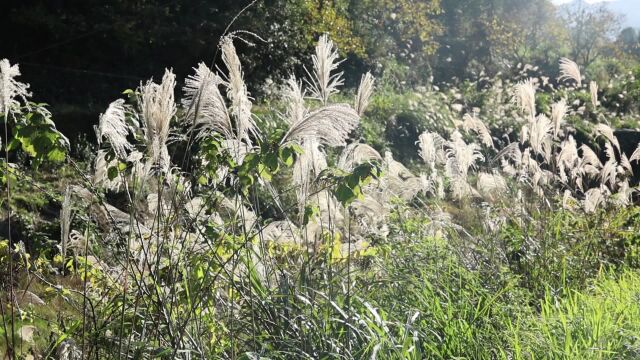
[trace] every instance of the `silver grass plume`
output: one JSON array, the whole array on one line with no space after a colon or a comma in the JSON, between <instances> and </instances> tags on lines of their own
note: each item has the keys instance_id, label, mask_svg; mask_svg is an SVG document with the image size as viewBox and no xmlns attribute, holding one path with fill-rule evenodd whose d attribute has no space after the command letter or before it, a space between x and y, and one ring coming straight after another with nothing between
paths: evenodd
<instances>
[{"instance_id":1,"label":"silver grass plume","mask_svg":"<svg viewBox=\"0 0 640 360\"><path fill-rule=\"evenodd\" d=\"M598 86L596 82L595 81L591 81L589 85L590 94L591 98L591 102L594 109L597 107L598 103Z\"/></svg>"},{"instance_id":2,"label":"silver grass plume","mask_svg":"<svg viewBox=\"0 0 640 360\"><path fill-rule=\"evenodd\" d=\"M298 195L299 205L303 207L308 195L309 186L321 171L327 168L327 162L325 154L320 149L320 144L314 136L303 140L301 146L303 150L303 153L299 155L293 167L293 181L298 187Z\"/></svg>"},{"instance_id":3,"label":"silver grass plume","mask_svg":"<svg viewBox=\"0 0 640 360\"><path fill-rule=\"evenodd\" d=\"M580 150L582 151L582 161L581 165L587 164L595 166L599 168L603 166L598 156L590 147L585 144L584 144L580 146Z\"/></svg>"},{"instance_id":4,"label":"silver grass plume","mask_svg":"<svg viewBox=\"0 0 640 360\"><path fill-rule=\"evenodd\" d=\"M153 167L163 172L168 172L170 165L170 161L167 146L167 141L169 136L170 122L176 111L176 105L174 99L175 77L171 70L166 70L161 84L157 84L150 80L140 88L141 96L140 105L143 119L145 138L149 159Z\"/></svg>"},{"instance_id":5,"label":"silver grass plume","mask_svg":"<svg viewBox=\"0 0 640 360\"><path fill-rule=\"evenodd\" d=\"M618 173L618 164L616 160L614 151L611 144L608 141L605 145L605 152L607 155L608 159L602 168L599 175L602 185L606 185L608 183L610 188L613 189L616 185L617 181L616 180Z\"/></svg>"},{"instance_id":6,"label":"silver grass plume","mask_svg":"<svg viewBox=\"0 0 640 360\"><path fill-rule=\"evenodd\" d=\"M466 144L459 133L456 131L452 136L452 141L447 144L448 148L446 152L447 158L447 162L448 176L452 178L460 177L466 179L466 177L470 168L475 168L475 162L484 160L484 156L480 153L480 147L474 143Z\"/></svg>"},{"instance_id":7,"label":"silver grass plume","mask_svg":"<svg viewBox=\"0 0 640 360\"><path fill-rule=\"evenodd\" d=\"M561 181L566 182L568 181L565 170L569 170L572 174L572 178L576 173L574 170L579 166L580 158L578 152L577 144L574 138L570 135L567 140L563 141L561 145L561 149L559 153L556 158L556 161L558 165Z\"/></svg>"},{"instance_id":8,"label":"silver grass plume","mask_svg":"<svg viewBox=\"0 0 640 360\"><path fill-rule=\"evenodd\" d=\"M287 79L284 95L287 105L287 111L285 119L289 125L292 125L301 122L306 116L308 112L304 99L305 93L302 88L302 85L297 80L293 74Z\"/></svg>"},{"instance_id":9,"label":"silver grass plume","mask_svg":"<svg viewBox=\"0 0 640 360\"><path fill-rule=\"evenodd\" d=\"M338 60L339 56L338 52L333 43L326 33L320 37L315 49L315 53L312 57L313 63L313 74L308 74L310 78L307 82L310 87L312 97L320 101L324 104L327 104L328 100L331 95L339 92L338 87L342 85L344 81L342 77L343 72L332 73L337 70L340 63Z\"/></svg>"},{"instance_id":10,"label":"silver grass plume","mask_svg":"<svg viewBox=\"0 0 640 360\"><path fill-rule=\"evenodd\" d=\"M529 137L529 141L532 149L538 154L542 155L548 160L550 156L551 148L551 140L550 135L553 130L553 126L548 118L544 114L540 114L531 125Z\"/></svg>"},{"instance_id":11,"label":"silver grass plume","mask_svg":"<svg viewBox=\"0 0 640 360\"><path fill-rule=\"evenodd\" d=\"M472 188L470 184L468 183L466 178L460 177L455 178L451 179L450 186L451 196L456 200L460 200L466 197L478 195L476 190Z\"/></svg>"},{"instance_id":12,"label":"silver grass plume","mask_svg":"<svg viewBox=\"0 0 640 360\"><path fill-rule=\"evenodd\" d=\"M345 171L350 171L359 164L372 161L381 161L382 157L376 150L367 144L357 143L352 143L345 147L341 154L337 164L337 167Z\"/></svg>"},{"instance_id":13,"label":"silver grass plume","mask_svg":"<svg viewBox=\"0 0 640 360\"><path fill-rule=\"evenodd\" d=\"M15 98L22 98L26 103L26 98L32 96L28 91L29 85L18 81L15 78L21 75L18 65L11 65L8 59L2 59L0 62L0 114L5 114L9 112L12 107L19 106L19 102Z\"/></svg>"},{"instance_id":14,"label":"silver grass plume","mask_svg":"<svg viewBox=\"0 0 640 360\"><path fill-rule=\"evenodd\" d=\"M485 124L473 114L468 114L468 113L463 116L463 128L467 131L472 130L480 137L481 141L485 146L493 148L494 146L491 134Z\"/></svg>"},{"instance_id":15,"label":"silver grass plume","mask_svg":"<svg viewBox=\"0 0 640 360\"><path fill-rule=\"evenodd\" d=\"M342 104L330 104L322 107L308 114L301 120L291 126L281 141L281 144L286 144L292 142L300 142L305 139L310 137L314 137L322 144L333 146L343 146L350 133L358 126L360 118L355 110L348 105Z\"/></svg>"},{"instance_id":16,"label":"silver grass plume","mask_svg":"<svg viewBox=\"0 0 640 360\"><path fill-rule=\"evenodd\" d=\"M565 115L566 115L569 108L567 104L565 99L561 99L561 100L553 104L551 110L551 119L553 123L554 127L553 133L555 138L557 138L562 124L563 124Z\"/></svg>"},{"instance_id":17,"label":"silver grass plume","mask_svg":"<svg viewBox=\"0 0 640 360\"><path fill-rule=\"evenodd\" d=\"M251 110L252 105L246 85L243 79L242 67L231 36L226 36L221 40L222 55L222 59L228 71L227 95L231 102L231 112L236 122L237 138L244 140L250 145L252 145L250 135L259 136L259 132L255 123L252 118Z\"/></svg>"},{"instance_id":18,"label":"silver grass plume","mask_svg":"<svg viewBox=\"0 0 640 360\"><path fill-rule=\"evenodd\" d=\"M621 153L620 158L620 166L624 169L626 173L633 175L633 168L628 157L623 153Z\"/></svg>"},{"instance_id":19,"label":"silver grass plume","mask_svg":"<svg viewBox=\"0 0 640 360\"><path fill-rule=\"evenodd\" d=\"M568 80L573 80L577 83L577 87L582 87L582 79L579 67L575 62L569 59L565 58L561 58L559 68L560 66L560 74L559 81Z\"/></svg>"},{"instance_id":20,"label":"silver grass plume","mask_svg":"<svg viewBox=\"0 0 640 360\"><path fill-rule=\"evenodd\" d=\"M522 111L532 119L536 117L536 111L535 96L536 88L534 80L530 78L515 85L514 92L516 102Z\"/></svg>"},{"instance_id":21,"label":"silver grass plume","mask_svg":"<svg viewBox=\"0 0 640 360\"><path fill-rule=\"evenodd\" d=\"M582 152L581 160L579 166L579 174L584 175L588 175L592 177L596 176L600 174L600 170L603 166L597 154L589 147L585 143L579 147Z\"/></svg>"},{"instance_id":22,"label":"silver grass plume","mask_svg":"<svg viewBox=\"0 0 640 360\"><path fill-rule=\"evenodd\" d=\"M596 136L602 136L604 137L615 146L616 149L620 150L620 145L617 139L614 134L613 130L607 125L606 124L598 123L594 128L594 132Z\"/></svg>"},{"instance_id":23,"label":"silver grass plume","mask_svg":"<svg viewBox=\"0 0 640 360\"><path fill-rule=\"evenodd\" d=\"M369 71L364 76L363 74L355 99L355 103L354 108L359 116L363 116L366 109L369 103L369 101L374 89L374 78Z\"/></svg>"},{"instance_id":24,"label":"silver grass plume","mask_svg":"<svg viewBox=\"0 0 640 360\"><path fill-rule=\"evenodd\" d=\"M633 194L636 190L630 187L628 182L629 181L625 179L618 184L618 190L616 194L612 195L611 199L614 205L620 207L624 207L630 205L632 201Z\"/></svg>"},{"instance_id":25,"label":"silver grass plume","mask_svg":"<svg viewBox=\"0 0 640 360\"><path fill-rule=\"evenodd\" d=\"M126 158L127 152L133 148L133 145L127 140L127 136L129 133L129 128L126 122L126 117L124 103L124 99L118 99L110 104L105 113L100 115L99 125L97 129L97 134L98 144L99 146L104 138L105 138L115 153L117 157L121 159Z\"/></svg>"},{"instance_id":26,"label":"silver grass plume","mask_svg":"<svg viewBox=\"0 0 640 360\"><path fill-rule=\"evenodd\" d=\"M592 188L585 193L585 197L583 205L585 213L594 213L595 211L602 202L604 202L604 195L602 190L598 188Z\"/></svg>"},{"instance_id":27,"label":"silver grass plume","mask_svg":"<svg viewBox=\"0 0 640 360\"><path fill-rule=\"evenodd\" d=\"M498 195L498 196L505 193L507 189L507 185L505 179L501 175L497 174L491 174L483 172L478 173L478 178L476 186L479 192L485 196L489 197L491 200L494 196Z\"/></svg>"},{"instance_id":28,"label":"silver grass plume","mask_svg":"<svg viewBox=\"0 0 640 360\"><path fill-rule=\"evenodd\" d=\"M629 161L631 162L636 161L640 161L640 142L637 147L630 157L629 156Z\"/></svg>"},{"instance_id":29,"label":"silver grass plume","mask_svg":"<svg viewBox=\"0 0 640 360\"><path fill-rule=\"evenodd\" d=\"M188 76L183 87L184 97L182 101L183 106L187 109L186 116L190 123L193 129L198 131L198 137L206 136L211 131L217 132L227 139L233 138L233 128L225 101L219 89L222 79L211 71L202 61L195 70L195 74Z\"/></svg>"},{"instance_id":30,"label":"silver grass plume","mask_svg":"<svg viewBox=\"0 0 640 360\"><path fill-rule=\"evenodd\" d=\"M419 155L425 162L433 167L435 166L436 162L444 162L446 157L444 150L444 146L448 142L438 134L434 132L430 132L426 131L421 134L418 141L419 147Z\"/></svg>"}]
</instances>

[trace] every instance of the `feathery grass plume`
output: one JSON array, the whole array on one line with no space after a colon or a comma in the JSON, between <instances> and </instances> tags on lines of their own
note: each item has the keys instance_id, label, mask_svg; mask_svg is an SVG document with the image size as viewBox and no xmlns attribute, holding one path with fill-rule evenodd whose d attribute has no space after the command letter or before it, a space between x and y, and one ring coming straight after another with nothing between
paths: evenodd
<instances>
[{"instance_id":1,"label":"feathery grass plume","mask_svg":"<svg viewBox=\"0 0 640 360\"><path fill-rule=\"evenodd\" d=\"M600 172L600 175L599 175L602 186L609 184L609 188L614 189L617 184L617 177L618 173L617 168L618 168L617 163L614 159L609 159L604 165Z\"/></svg>"},{"instance_id":2,"label":"feathery grass plume","mask_svg":"<svg viewBox=\"0 0 640 360\"><path fill-rule=\"evenodd\" d=\"M305 93L300 82L299 83L293 74L287 79L284 95L287 106L287 113L284 119L290 125L292 125L301 122L306 116L308 112L304 99Z\"/></svg>"},{"instance_id":3,"label":"feathery grass plume","mask_svg":"<svg viewBox=\"0 0 640 360\"><path fill-rule=\"evenodd\" d=\"M537 185L538 181L536 181L544 176L543 171L539 164L536 160L531 154L532 149L528 147L522 152L521 165L522 169L526 171L534 179L533 184Z\"/></svg>"},{"instance_id":4,"label":"feathery grass plume","mask_svg":"<svg viewBox=\"0 0 640 360\"><path fill-rule=\"evenodd\" d=\"M426 175L422 174L420 176L412 177L405 180L401 182L400 187L393 192L400 198L406 201L408 201L412 199L416 196L421 193L433 193L435 190L434 183L432 183Z\"/></svg>"},{"instance_id":5,"label":"feathery grass plume","mask_svg":"<svg viewBox=\"0 0 640 360\"><path fill-rule=\"evenodd\" d=\"M623 179L618 184L618 191L611 196L612 203L618 207L622 207L627 206L631 204L634 192L638 190L630 187L629 184L628 179Z\"/></svg>"},{"instance_id":6,"label":"feathery grass plume","mask_svg":"<svg viewBox=\"0 0 640 360\"><path fill-rule=\"evenodd\" d=\"M551 138L550 136L553 130L553 126L547 116L543 114L537 116L530 129L529 140L531 147L536 153L544 156L548 161L551 155Z\"/></svg>"},{"instance_id":7,"label":"feathery grass plume","mask_svg":"<svg viewBox=\"0 0 640 360\"><path fill-rule=\"evenodd\" d=\"M582 160L580 166L589 165L593 166L599 169L603 166L598 156L590 147L585 144L582 144L579 149L582 151Z\"/></svg>"},{"instance_id":8,"label":"feathery grass plume","mask_svg":"<svg viewBox=\"0 0 640 360\"><path fill-rule=\"evenodd\" d=\"M447 144L448 150L446 151L447 161L448 176L452 178L460 177L466 179L469 168L475 168L475 161L484 161L484 157L480 151L480 147L474 143L466 144L459 132L455 131L452 135L452 140Z\"/></svg>"},{"instance_id":9,"label":"feathery grass plume","mask_svg":"<svg viewBox=\"0 0 640 360\"><path fill-rule=\"evenodd\" d=\"M619 165L624 169L627 174L629 174L633 175L633 168L630 162L628 157L623 152L622 154L621 152Z\"/></svg>"},{"instance_id":10,"label":"feathery grass plume","mask_svg":"<svg viewBox=\"0 0 640 360\"><path fill-rule=\"evenodd\" d=\"M293 168L293 180L294 184L298 185L298 201L300 206L304 207L308 193L309 186L321 171L327 168L327 162L325 154L320 149L320 144L315 137L310 137L303 140L301 146L304 152L298 156Z\"/></svg>"},{"instance_id":11,"label":"feathery grass plume","mask_svg":"<svg viewBox=\"0 0 640 360\"><path fill-rule=\"evenodd\" d=\"M29 84L22 83L16 80L15 78L21 75L18 65L11 65L8 59L2 59L0 62L0 114L5 114L9 112L11 108L19 106L19 102L15 98L22 98L25 103L27 98L30 97L32 93L28 92Z\"/></svg>"},{"instance_id":12,"label":"feathery grass plume","mask_svg":"<svg viewBox=\"0 0 640 360\"><path fill-rule=\"evenodd\" d=\"M557 138L562 124L564 123L564 118L569 108L567 104L565 99L561 99L561 100L553 104L551 110L551 119L553 123L554 127L554 138Z\"/></svg>"},{"instance_id":13,"label":"feathery grass plume","mask_svg":"<svg viewBox=\"0 0 640 360\"><path fill-rule=\"evenodd\" d=\"M556 161L559 167L558 171L560 174L561 181L566 183L568 180L565 170L569 169L573 178L576 173L574 170L578 167L580 159L578 152L577 144L574 138L570 135L567 140L563 141L561 144L561 149L556 158Z\"/></svg>"},{"instance_id":14,"label":"feathery grass plume","mask_svg":"<svg viewBox=\"0 0 640 360\"><path fill-rule=\"evenodd\" d=\"M582 87L582 79L579 66L573 61L569 59L565 58L561 58L559 68L560 66L560 74L559 81L568 80L573 80L577 83L577 87Z\"/></svg>"},{"instance_id":15,"label":"feathery grass plume","mask_svg":"<svg viewBox=\"0 0 640 360\"><path fill-rule=\"evenodd\" d=\"M480 137L481 141L485 146L493 148L494 146L491 134L485 124L473 114L466 113L463 117L463 128L467 131L471 130L477 133Z\"/></svg>"},{"instance_id":16,"label":"feathery grass plume","mask_svg":"<svg viewBox=\"0 0 640 360\"><path fill-rule=\"evenodd\" d=\"M286 144L292 142L302 142L305 138L314 137L322 144L333 146L343 146L351 132L358 126L360 118L355 110L349 106L344 104L331 104L322 107L310 113L301 120L291 126L281 141L281 144Z\"/></svg>"},{"instance_id":17,"label":"feathery grass plume","mask_svg":"<svg viewBox=\"0 0 640 360\"><path fill-rule=\"evenodd\" d=\"M365 162L376 161L381 161L382 157L376 150L367 144L359 143L352 143L345 147L338 160L337 167L345 171L351 171L356 166Z\"/></svg>"},{"instance_id":18,"label":"feathery grass plume","mask_svg":"<svg viewBox=\"0 0 640 360\"><path fill-rule=\"evenodd\" d=\"M602 136L604 137L615 146L616 149L620 150L620 145L617 139L614 134L613 130L607 125L602 123L598 123L594 128L594 134L597 136Z\"/></svg>"},{"instance_id":19,"label":"feathery grass plume","mask_svg":"<svg viewBox=\"0 0 640 360\"><path fill-rule=\"evenodd\" d=\"M510 159L519 164L521 160L522 156L522 152L521 152L519 143L513 142L506 146L496 154L496 155L491 161L493 162L499 159Z\"/></svg>"},{"instance_id":20,"label":"feathery grass plume","mask_svg":"<svg viewBox=\"0 0 640 360\"><path fill-rule=\"evenodd\" d=\"M598 103L598 86L596 82L595 81L591 81L589 85L590 94L591 98L591 102L594 109L597 107Z\"/></svg>"},{"instance_id":21,"label":"feathery grass plume","mask_svg":"<svg viewBox=\"0 0 640 360\"><path fill-rule=\"evenodd\" d=\"M514 90L514 96L517 104L524 113L529 116L532 121L536 117L536 109L535 96L536 90L535 79L530 78L515 85Z\"/></svg>"},{"instance_id":22,"label":"feathery grass plume","mask_svg":"<svg viewBox=\"0 0 640 360\"><path fill-rule=\"evenodd\" d=\"M507 185L505 179L500 175L496 173L491 174L484 172L479 172L476 187L481 194L490 198L493 199L494 196L504 194L507 189Z\"/></svg>"},{"instance_id":23,"label":"feathery grass plume","mask_svg":"<svg viewBox=\"0 0 640 360\"><path fill-rule=\"evenodd\" d=\"M71 222L71 193L70 188L68 185L65 190L64 196L61 209L60 216L61 240L61 250L63 259L66 259L67 251L67 247L69 239L70 230Z\"/></svg>"},{"instance_id":24,"label":"feathery grass plume","mask_svg":"<svg viewBox=\"0 0 640 360\"><path fill-rule=\"evenodd\" d=\"M583 202L583 208L586 213L594 213L600 204L605 200L603 192L600 188L593 188L588 190L585 194L585 198Z\"/></svg>"},{"instance_id":25,"label":"feathery grass plume","mask_svg":"<svg viewBox=\"0 0 640 360\"><path fill-rule=\"evenodd\" d=\"M374 82L375 80L369 71L364 76L363 74L355 99L355 103L354 108L359 116L363 116L366 109L369 103L369 101L374 89Z\"/></svg>"},{"instance_id":26,"label":"feathery grass plume","mask_svg":"<svg viewBox=\"0 0 640 360\"><path fill-rule=\"evenodd\" d=\"M419 146L419 154L424 161L434 167L436 162L444 162L446 158L446 155L444 151L444 147L447 141L438 134L434 132L426 131L420 134L418 142Z\"/></svg>"},{"instance_id":27,"label":"feathery grass plume","mask_svg":"<svg viewBox=\"0 0 640 360\"><path fill-rule=\"evenodd\" d=\"M629 158L630 163L631 162L636 161L640 161L640 142L637 147Z\"/></svg>"},{"instance_id":28,"label":"feathery grass plume","mask_svg":"<svg viewBox=\"0 0 640 360\"><path fill-rule=\"evenodd\" d=\"M478 195L476 190L470 185L465 177L455 177L450 180L449 186L451 193L452 198L456 200L462 200L462 199L470 196L474 196Z\"/></svg>"},{"instance_id":29,"label":"feathery grass plume","mask_svg":"<svg viewBox=\"0 0 640 360\"><path fill-rule=\"evenodd\" d=\"M117 157L121 159L126 158L127 152L133 148L133 146L127 139L129 132L129 128L126 122L126 117L123 99L118 99L110 104L105 113L100 115L99 125L97 129L97 137L99 147L104 137L106 138L111 147L114 151Z\"/></svg>"},{"instance_id":30,"label":"feathery grass plume","mask_svg":"<svg viewBox=\"0 0 640 360\"><path fill-rule=\"evenodd\" d=\"M221 40L222 55L222 59L228 71L227 93L228 98L231 100L231 111L236 123L237 138L245 141L252 146L251 135L259 136L259 132L251 114L252 105L246 85L243 78L242 66L234 45L232 36L226 36Z\"/></svg>"},{"instance_id":31,"label":"feathery grass plume","mask_svg":"<svg viewBox=\"0 0 640 360\"><path fill-rule=\"evenodd\" d=\"M186 109L185 119L190 122L193 129L198 131L198 138L205 136L212 131L218 132L227 139L233 138L233 128L225 101L219 89L222 79L211 71L202 61L195 70L195 74L189 75L186 80L183 88L184 96L182 100L182 104Z\"/></svg>"},{"instance_id":32,"label":"feathery grass plume","mask_svg":"<svg viewBox=\"0 0 640 360\"><path fill-rule=\"evenodd\" d=\"M311 90L311 96L326 105L331 95L339 92L338 87L343 85L344 81L342 77L344 72L339 72L332 74L338 67L340 63L338 60L339 56L338 52L333 43L326 33L320 37L315 49L315 53L312 57L313 63L313 74L307 73L310 79L306 81Z\"/></svg>"},{"instance_id":33,"label":"feathery grass plume","mask_svg":"<svg viewBox=\"0 0 640 360\"><path fill-rule=\"evenodd\" d=\"M149 160L153 168L162 172L168 172L170 165L170 160L167 147L167 141L169 136L170 126L170 122L176 111L176 105L174 99L175 77L171 70L166 70L161 83L157 84L150 80L146 84L141 86L140 90L141 96L140 104L143 121L143 127Z\"/></svg>"}]
</instances>

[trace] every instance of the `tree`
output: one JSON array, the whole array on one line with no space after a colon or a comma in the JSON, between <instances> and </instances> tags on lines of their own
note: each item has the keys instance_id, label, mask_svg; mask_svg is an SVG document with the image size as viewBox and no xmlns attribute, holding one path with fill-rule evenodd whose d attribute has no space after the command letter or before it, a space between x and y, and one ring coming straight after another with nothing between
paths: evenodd
<instances>
[{"instance_id":1,"label":"tree","mask_svg":"<svg viewBox=\"0 0 640 360\"><path fill-rule=\"evenodd\" d=\"M628 27L623 29L618 36L617 42L618 42L620 50L624 53L628 55L636 57L640 57L640 35L636 29L632 27Z\"/></svg>"},{"instance_id":2,"label":"tree","mask_svg":"<svg viewBox=\"0 0 640 360\"><path fill-rule=\"evenodd\" d=\"M588 66L604 54L609 44L614 40L620 29L620 18L615 14L603 6L590 6L581 1L567 8L564 17L568 25L570 53L571 58L583 66Z\"/></svg>"}]
</instances>

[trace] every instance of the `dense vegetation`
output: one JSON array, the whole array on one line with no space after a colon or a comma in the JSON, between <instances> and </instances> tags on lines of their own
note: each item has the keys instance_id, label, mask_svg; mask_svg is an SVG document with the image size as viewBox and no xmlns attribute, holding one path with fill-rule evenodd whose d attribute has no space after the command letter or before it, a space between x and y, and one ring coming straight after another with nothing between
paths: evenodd
<instances>
[{"instance_id":1,"label":"dense vegetation","mask_svg":"<svg viewBox=\"0 0 640 360\"><path fill-rule=\"evenodd\" d=\"M640 359L640 169L638 36L632 28L610 35L617 22L604 9L573 9L571 25L562 22L554 6L545 1L326 1L273 1L250 6L237 20L255 32L227 32L220 39L211 66L198 62L183 80L168 68L159 78L132 86L100 111L93 141L81 137L67 138L35 87L31 90L14 62L0 59L0 114L3 124L1 171L0 278L0 353L10 359L428 359ZM105 8L125 25L116 27L131 51L155 51L142 45L149 37L124 26L132 19L169 46L177 32L199 18L198 8L146 2L115 2ZM590 47L573 37L588 28L600 35ZM92 19L94 10L64 12L71 22ZM182 34L191 40L184 47L197 52L198 35ZM230 4L215 10L230 15L241 10ZM260 41L268 41L270 57L260 56ZM272 76L264 86L260 73Z\"/></svg>"}]
</instances>

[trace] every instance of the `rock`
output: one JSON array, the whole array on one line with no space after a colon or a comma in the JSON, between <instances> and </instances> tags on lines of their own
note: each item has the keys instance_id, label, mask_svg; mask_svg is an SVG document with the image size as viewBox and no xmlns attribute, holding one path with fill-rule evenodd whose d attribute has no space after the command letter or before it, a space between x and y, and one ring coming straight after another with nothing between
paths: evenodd
<instances>
[{"instance_id":1,"label":"rock","mask_svg":"<svg viewBox=\"0 0 640 360\"><path fill-rule=\"evenodd\" d=\"M18 305L22 306L30 304L35 305L39 305L41 306L46 304L42 299L33 293L29 291L23 290L15 290L15 300Z\"/></svg>"},{"instance_id":2,"label":"rock","mask_svg":"<svg viewBox=\"0 0 640 360\"><path fill-rule=\"evenodd\" d=\"M33 337L37 329L35 326L29 325L24 325L26 326L22 326L19 330L19 335L22 340L26 342L31 342L33 341Z\"/></svg>"}]
</instances>

